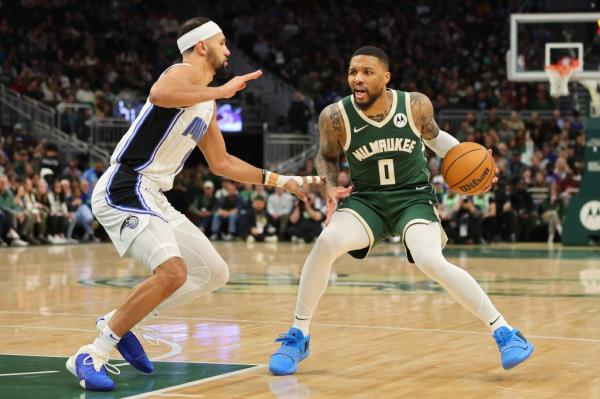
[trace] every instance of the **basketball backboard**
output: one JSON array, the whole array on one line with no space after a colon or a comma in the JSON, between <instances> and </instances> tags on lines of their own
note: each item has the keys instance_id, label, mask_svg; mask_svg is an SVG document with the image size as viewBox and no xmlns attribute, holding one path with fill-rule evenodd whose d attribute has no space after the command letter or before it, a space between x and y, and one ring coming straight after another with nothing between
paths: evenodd
<instances>
[{"instance_id":1,"label":"basketball backboard","mask_svg":"<svg viewBox=\"0 0 600 399\"><path fill-rule=\"evenodd\" d=\"M524 82L547 81L548 77L545 71L545 67L550 64L554 64L564 57L574 58L578 60L579 65L574 71L572 79L577 80L600 80L600 13L551 13L529 14L511 14L510 23L510 47L507 53L507 76L509 80Z\"/></svg>"}]
</instances>

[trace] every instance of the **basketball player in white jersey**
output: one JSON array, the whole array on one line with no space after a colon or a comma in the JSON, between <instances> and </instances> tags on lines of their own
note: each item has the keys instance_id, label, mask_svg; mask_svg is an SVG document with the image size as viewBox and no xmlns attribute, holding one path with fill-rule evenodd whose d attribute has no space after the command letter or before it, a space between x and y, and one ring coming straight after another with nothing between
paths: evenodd
<instances>
[{"instance_id":1,"label":"basketball player in white jersey","mask_svg":"<svg viewBox=\"0 0 600 399\"><path fill-rule=\"evenodd\" d=\"M260 71L237 77L219 87L207 87L214 77L226 68L229 54L222 31L214 22L204 18L195 18L185 22L180 28L177 43L184 62L169 67L155 83L141 112L117 146L111 158L111 165L95 186L92 198L93 213L106 230L120 255L135 258L146 266L151 276L134 288L121 306L98 319L96 325L99 333L93 344L83 346L67 362L67 368L75 375L84 389L106 391L114 390L114 383L107 373L107 368L115 373L108 361L115 346L132 366L146 373L153 372L153 367L137 338L130 330L143 319L180 305L221 287L227 282L229 274L226 264L203 233L182 214L175 210L166 199L163 192L171 189L175 175L182 169L187 158L197 145L202 151L213 173L246 183L284 187L305 201L301 185L321 182L319 177L284 176L256 168L227 153L222 135L216 123L215 99L229 98L246 87L246 82L262 76Z\"/></svg>"}]
</instances>

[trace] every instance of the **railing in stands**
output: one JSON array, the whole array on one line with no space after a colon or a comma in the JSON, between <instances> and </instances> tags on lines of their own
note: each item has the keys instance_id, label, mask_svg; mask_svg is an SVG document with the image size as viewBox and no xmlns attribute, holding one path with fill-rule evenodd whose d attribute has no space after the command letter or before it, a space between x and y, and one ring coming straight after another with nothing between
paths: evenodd
<instances>
[{"instance_id":1,"label":"railing in stands","mask_svg":"<svg viewBox=\"0 0 600 399\"><path fill-rule=\"evenodd\" d=\"M57 128L58 128L70 134L74 134L85 140L89 134L85 130L85 121L93 115L93 105L86 103L67 103L61 102L56 106L57 114Z\"/></svg>"},{"instance_id":2,"label":"railing in stands","mask_svg":"<svg viewBox=\"0 0 600 399\"><path fill-rule=\"evenodd\" d=\"M260 104L262 108L263 121L275 125L279 118L286 118L291 104L294 99L294 93L298 91L293 86L286 82L275 74L267 70L251 57L239 48L228 44L231 51L230 64L233 72L239 75L248 73L258 69L263 69L263 77L249 83L248 87L244 92L253 92L255 97L260 100ZM312 112L314 109L314 101L307 96L302 96L302 100Z\"/></svg>"},{"instance_id":3,"label":"railing in stands","mask_svg":"<svg viewBox=\"0 0 600 399\"><path fill-rule=\"evenodd\" d=\"M308 134L303 134L279 132L269 132L268 125L265 124L263 138L263 154L265 167L278 172L285 173L295 173L304 163L306 159L315 157L318 147L318 137L316 124L314 120L309 123L309 129Z\"/></svg>"},{"instance_id":4,"label":"railing in stands","mask_svg":"<svg viewBox=\"0 0 600 399\"><path fill-rule=\"evenodd\" d=\"M92 158L108 162L110 155L106 150L89 145L88 143L66 133L57 126L56 110L49 106L31 98L22 95L0 84L0 104L2 115L2 122L10 121L24 124L33 136L42 137L55 142L63 148L69 148L77 151L89 153Z\"/></svg>"},{"instance_id":5,"label":"railing in stands","mask_svg":"<svg viewBox=\"0 0 600 399\"><path fill-rule=\"evenodd\" d=\"M266 132L263 136L263 154L265 167L266 166L270 168L276 166L277 169L281 169L281 164L289 162L291 159L296 157L303 152L313 146L314 142L310 136L304 134L273 132Z\"/></svg>"},{"instance_id":6,"label":"railing in stands","mask_svg":"<svg viewBox=\"0 0 600 399\"><path fill-rule=\"evenodd\" d=\"M98 146L111 152L121 138L125 133L131 124L131 122L123 118L94 117L89 120L86 123L90 130L90 134L89 138L91 145Z\"/></svg>"}]
</instances>

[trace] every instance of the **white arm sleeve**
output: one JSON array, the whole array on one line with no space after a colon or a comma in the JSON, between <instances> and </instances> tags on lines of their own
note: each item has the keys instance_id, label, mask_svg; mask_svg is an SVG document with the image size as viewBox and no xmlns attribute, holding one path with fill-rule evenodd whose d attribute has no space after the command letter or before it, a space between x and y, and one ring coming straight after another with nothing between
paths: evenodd
<instances>
[{"instance_id":1,"label":"white arm sleeve","mask_svg":"<svg viewBox=\"0 0 600 399\"><path fill-rule=\"evenodd\" d=\"M450 149L456 145L460 144L459 141L448 133L440 129L438 136L435 138L430 140L426 139L423 139L425 144L439 156L443 158Z\"/></svg>"}]
</instances>

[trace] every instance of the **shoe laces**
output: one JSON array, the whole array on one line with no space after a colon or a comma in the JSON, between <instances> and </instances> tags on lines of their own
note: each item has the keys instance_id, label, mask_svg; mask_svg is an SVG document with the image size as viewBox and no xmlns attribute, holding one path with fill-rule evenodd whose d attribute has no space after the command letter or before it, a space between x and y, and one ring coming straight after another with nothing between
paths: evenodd
<instances>
[{"instance_id":1,"label":"shoe laces","mask_svg":"<svg viewBox=\"0 0 600 399\"><path fill-rule=\"evenodd\" d=\"M300 340L300 339L297 335L286 332L288 333L283 333L279 335L279 337L275 339L275 342L281 342L285 345L291 345L295 346L299 344Z\"/></svg>"},{"instance_id":2,"label":"shoe laces","mask_svg":"<svg viewBox=\"0 0 600 399\"><path fill-rule=\"evenodd\" d=\"M507 328L501 328L496 331L496 335L497 337L496 339L499 345L504 345L509 342L512 338L514 333Z\"/></svg>"},{"instance_id":3,"label":"shoe laces","mask_svg":"<svg viewBox=\"0 0 600 399\"><path fill-rule=\"evenodd\" d=\"M85 365L92 365L96 371L100 371L103 366L104 366L106 370L112 374L117 375L121 373L119 368L114 365L109 363L110 358L110 354L105 355L94 351L90 351L87 357L84 358L83 363Z\"/></svg>"},{"instance_id":4,"label":"shoe laces","mask_svg":"<svg viewBox=\"0 0 600 399\"><path fill-rule=\"evenodd\" d=\"M496 342L499 346L503 346L507 344L513 337L513 332L507 328L501 327L494 333L494 338L496 338Z\"/></svg>"}]
</instances>

